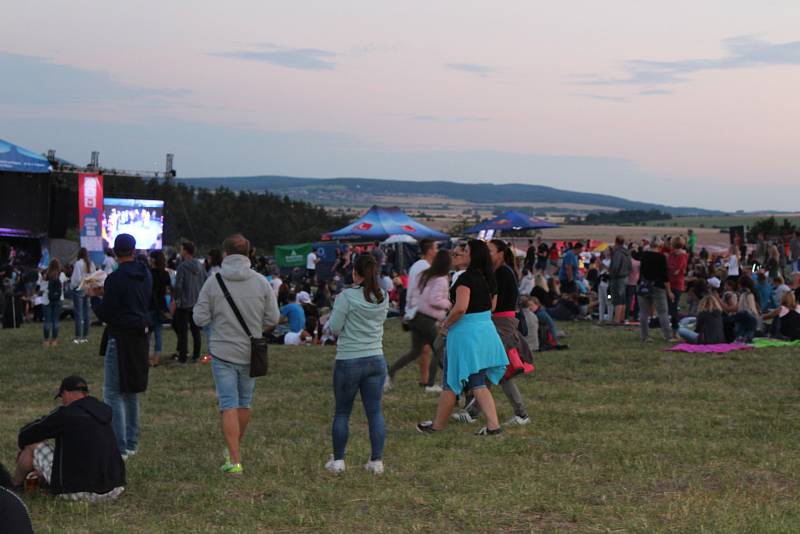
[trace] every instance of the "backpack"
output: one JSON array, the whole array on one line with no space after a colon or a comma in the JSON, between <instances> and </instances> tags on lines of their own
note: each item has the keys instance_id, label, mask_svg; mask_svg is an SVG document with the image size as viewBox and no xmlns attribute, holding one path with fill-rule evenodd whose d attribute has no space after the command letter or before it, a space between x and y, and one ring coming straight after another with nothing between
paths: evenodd
<instances>
[{"instance_id":1,"label":"backpack","mask_svg":"<svg viewBox=\"0 0 800 534\"><path fill-rule=\"evenodd\" d=\"M48 300L51 304L57 302L61 301L62 291L62 285L60 279L50 279L48 281L47 292Z\"/></svg>"}]
</instances>

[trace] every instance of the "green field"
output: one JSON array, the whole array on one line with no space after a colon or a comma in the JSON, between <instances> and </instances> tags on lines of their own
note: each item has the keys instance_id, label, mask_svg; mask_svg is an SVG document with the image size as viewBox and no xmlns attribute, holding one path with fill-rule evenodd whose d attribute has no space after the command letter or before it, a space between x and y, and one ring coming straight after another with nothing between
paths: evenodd
<instances>
[{"instance_id":1,"label":"green field","mask_svg":"<svg viewBox=\"0 0 800 534\"><path fill-rule=\"evenodd\" d=\"M740 225L752 226L756 221L766 219L770 215L760 215L756 216L750 215L729 215L731 216L685 217L674 217L668 220L661 220L651 221L645 224L647 226L652 226L698 228L718 228L723 229L733 226L742 226ZM796 226L800 225L800 215L795 214L781 215L779 214L774 216L777 222L781 224L784 219L788 219L792 224Z\"/></svg>"},{"instance_id":2,"label":"green field","mask_svg":"<svg viewBox=\"0 0 800 534\"><path fill-rule=\"evenodd\" d=\"M94 506L57 501L46 495L26 495L37 532L127 533L238 532L800 532L800 389L800 349L769 349L714 356L662 352L663 344L640 344L636 330L578 323L567 325L569 350L540 354L536 376L520 380L533 423L494 437L474 437L476 426L454 425L437 436L420 435L413 429L416 421L432 418L436 399L419 391L414 368L406 368L384 402L388 430L384 477L375 478L361 468L368 455L367 426L359 405L352 419L347 473L331 476L322 467L330 452L331 372L334 350L318 347L272 349L272 375L258 380L252 424L243 448L244 476L238 480L219 474L222 444L209 366L162 366L151 373L151 387L142 400L142 434L139 454L128 461L128 489L116 504ZM100 329L93 329L89 346L66 345L45 352L40 348L38 325L16 331L0 330L0 414L0 458L8 466L15 458L17 428L54 407L53 393L63 375L77 372L86 376L95 394L101 395L102 359L95 353ZM394 319L387 322L386 351L394 360L410 343ZM513 415L498 388L496 398L502 421ZM68 339L72 323L61 325ZM171 332L165 346L175 346Z\"/></svg>"}]
</instances>

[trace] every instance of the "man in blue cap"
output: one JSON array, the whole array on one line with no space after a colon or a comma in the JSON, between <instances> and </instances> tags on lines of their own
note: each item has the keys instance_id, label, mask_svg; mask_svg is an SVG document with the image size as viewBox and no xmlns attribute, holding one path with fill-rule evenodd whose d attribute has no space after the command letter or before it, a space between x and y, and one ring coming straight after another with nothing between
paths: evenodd
<instances>
[{"instance_id":1,"label":"man in blue cap","mask_svg":"<svg viewBox=\"0 0 800 534\"><path fill-rule=\"evenodd\" d=\"M108 340L106 344L103 394L105 402L112 407L113 415L112 425L121 455L126 458L136 453L138 448L139 420L139 408L138 393L146 391L149 367L147 330L150 324L149 306L152 290L152 280L150 272L146 265L135 260L136 242L134 237L128 234L121 234L116 237L113 250L118 262L118 268L106 278L104 288L88 289L87 294L92 297L92 307L97 317L107 325Z\"/></svg>"}]
</instances>

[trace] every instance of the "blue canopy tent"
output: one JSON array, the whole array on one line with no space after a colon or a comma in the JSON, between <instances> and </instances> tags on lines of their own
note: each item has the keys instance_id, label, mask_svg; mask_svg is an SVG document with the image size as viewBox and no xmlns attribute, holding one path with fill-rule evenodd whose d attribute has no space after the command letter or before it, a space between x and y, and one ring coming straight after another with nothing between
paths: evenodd
<instances>
[{"instance_id":1,"label":"blue canopy tent","mask_svg":"<svg viewBox=\"0 0 800 534\"><path fill-rule=\"evenodd\" d=\"M506 211L495 218L485 221L465 230L464 233L469 234L479 233L484 230L505 231L513 231L537 229L559 228L557 224L521 213L516 211Z\"/></svg>"},{"instance_id":2,"label":"blue canopy tent","mask_svg":"<svg viewBox=\"0 0 800 534\"><path fill-rule=\"evenodd\" d=\"M50 173L50 164L46 157L0 139L0 172L33 173Z\"/></svg>"},{"instance_id":3,"label":"blue canopy tent","mask_svg":"<svg viewBox=\"0 0 800 534\"><path fill-rule=\"evenodd\" d=\"M366 214L346 227L323 235L322 240L369 241L382 241L393 235L403 234L412 236L418 240L427 238L439 240L445 240L450 239L448 235L430 228L414 220L397 207L384 208L373 205Z\"/></svg>"}]
</instances>

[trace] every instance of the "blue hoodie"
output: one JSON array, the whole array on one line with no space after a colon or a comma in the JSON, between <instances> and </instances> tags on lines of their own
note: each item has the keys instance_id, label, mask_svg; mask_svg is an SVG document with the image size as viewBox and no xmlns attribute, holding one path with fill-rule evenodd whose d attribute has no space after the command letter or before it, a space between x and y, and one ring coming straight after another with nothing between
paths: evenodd
<instances>
[{"instance_id":1,"label":"blue hoodie","mask_svg":"<svg viewBox=\"0 0 800 534\"><path fill-rule=\"evenodd\" d=\"M129 328L143 328L150 325L149 305L152 291L152 279L149 269L142 263L138 261L129 261L120 264L117 270L112 273L106 278L104 286L104 296L100 298L96 297L92 298L92 308L99 319L112 327Z\"/></svg>"}]
</instances>

